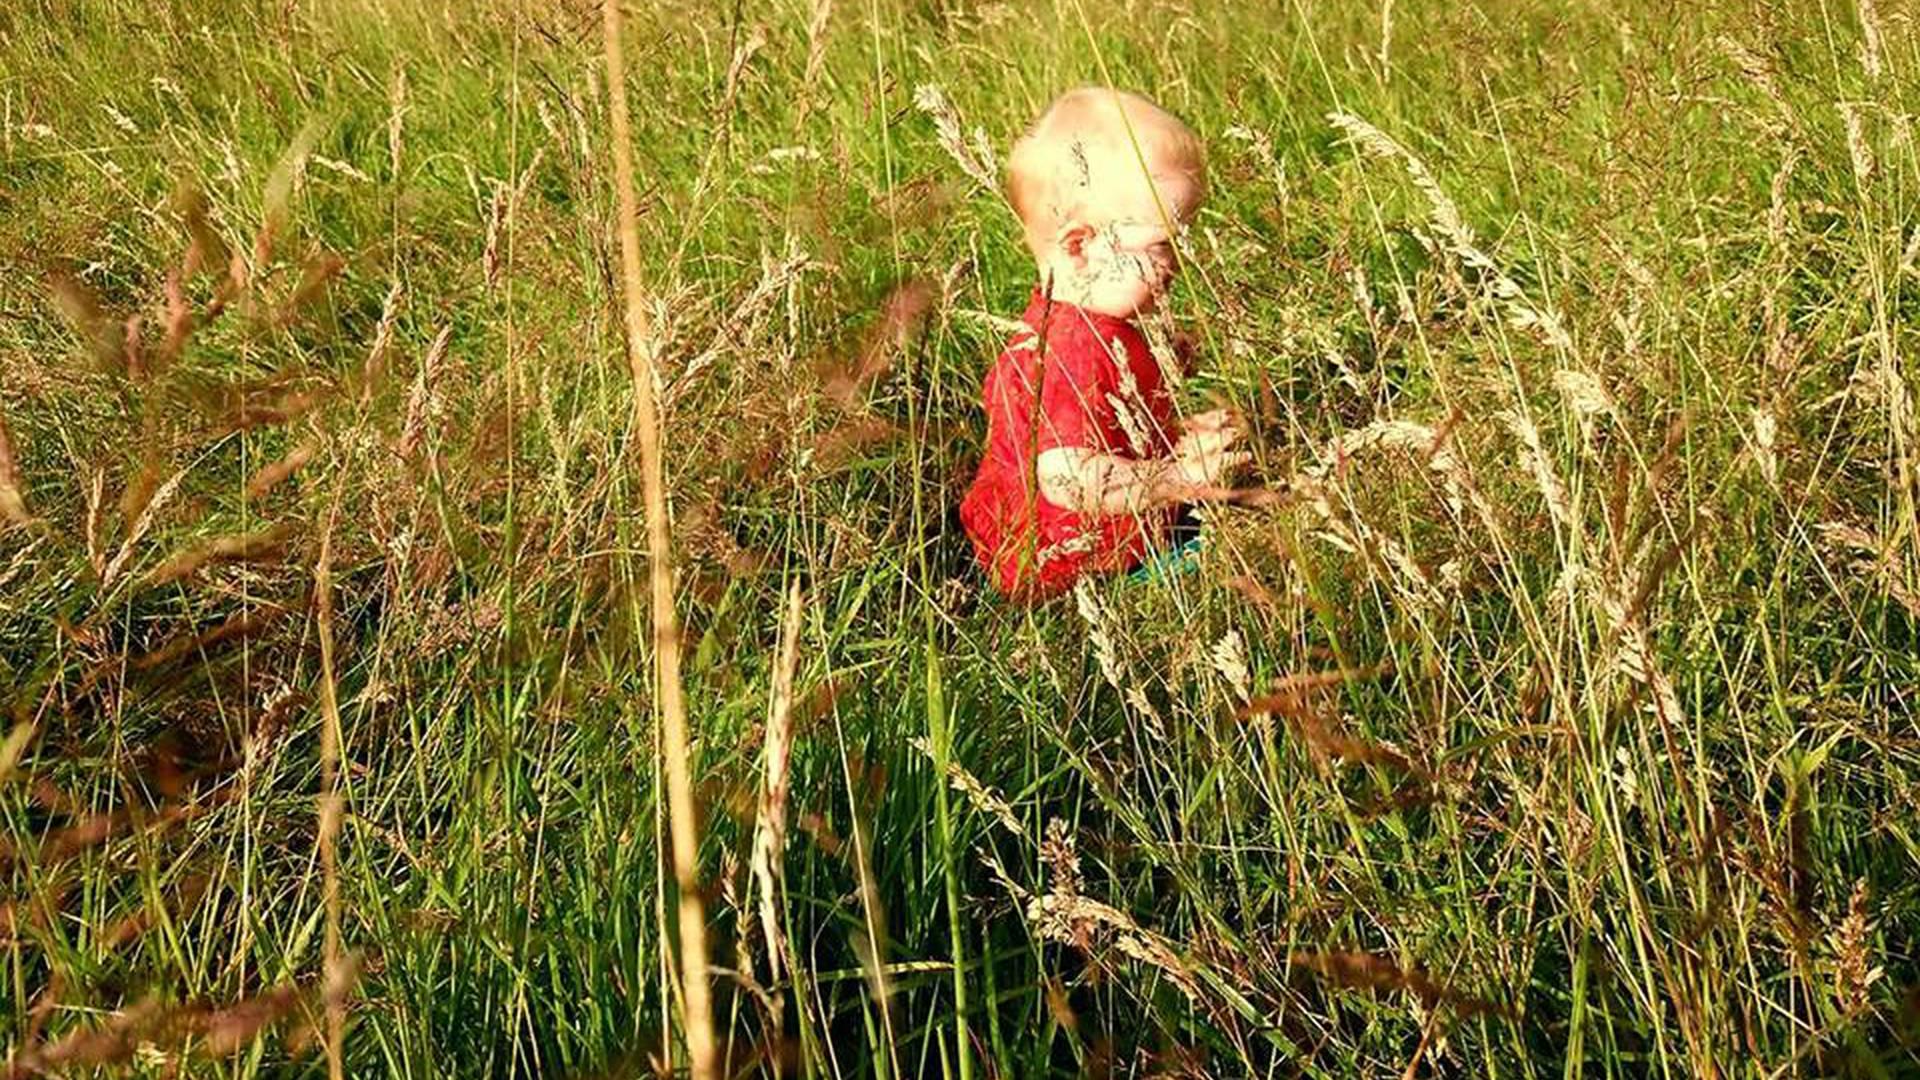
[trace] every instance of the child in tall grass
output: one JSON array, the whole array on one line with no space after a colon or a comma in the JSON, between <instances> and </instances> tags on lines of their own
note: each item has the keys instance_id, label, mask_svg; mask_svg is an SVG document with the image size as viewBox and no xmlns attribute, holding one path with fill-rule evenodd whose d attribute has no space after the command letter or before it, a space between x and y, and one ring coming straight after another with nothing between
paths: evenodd
<instances>
[{"instance_id":1,"label":"child in tall grass","mask_svg":"<svg viewBox=\"0 0 1920 1080\"><path fill-rule=\"evenodd\" d=\"M978 558L1000 591L1032 599L1061 592L1086 573L1127 571L1166 547L1179 508L1216 490L1225 473L1248 458L1232 448L1240 433L1224 410L1178 420L1161 369L1134 320L1154 308L1175 274L1174 231L1192 219L1206 192L1200 140L1180 120L1140 95L1087 87L1058 98L1015 145L1008 164L1009 196L1036 262L1039 280L1017 330L984 379L983 404L989 419L987 450L959 511Z\"/></svg>"}]
</instances>

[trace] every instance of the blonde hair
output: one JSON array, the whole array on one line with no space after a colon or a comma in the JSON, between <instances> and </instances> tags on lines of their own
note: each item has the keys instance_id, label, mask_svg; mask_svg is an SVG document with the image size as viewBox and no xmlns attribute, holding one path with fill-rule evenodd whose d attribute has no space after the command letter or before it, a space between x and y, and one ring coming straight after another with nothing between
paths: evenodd
<instances>
[{"instance_id":1,"label":"blonde hair","mask_svg":"<svg viewBox=\"0 0 1920 1080\"><path fill-rule=\"evenodd\" d=\"M1024 225L1027 243L1037 259L1045 257L1065 224L1103 225L1102 191L1150 179L1155 198L1176 223L1190 216L1206 193L1204 153L1198 136L1174 115L1139 94L1099 87L1081 87L1058 97L1013 146L1007 165L1008 200ZM1170 192L1161 185L1170 177L1186 181L1185 187Z\"/></svg>"}]
</instances>

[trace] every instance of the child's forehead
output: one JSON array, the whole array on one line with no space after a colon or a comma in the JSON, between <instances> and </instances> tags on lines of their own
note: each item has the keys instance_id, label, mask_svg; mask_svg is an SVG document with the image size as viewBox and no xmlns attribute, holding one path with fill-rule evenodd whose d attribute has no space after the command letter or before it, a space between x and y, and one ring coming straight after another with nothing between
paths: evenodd
<instances>
[{"instance_id":1,"label":"child's forehead","mask_svg":"<svg viewBox=\"0 0 1920 1080\"><path fill-rule=\"evenodd\" d=\"M1048 141L1058 166L1075 174L1074 179L1081 183L1098 184L1129 176L1137 181L1143 177L1143 168L1161 182L1184 174L1191 163L1174 148L1153 137L1151 132L1141 131L1131 136L1125 131L1078 131L1059 134Z\"/></svg>"},{"instance_id":2,"label":"child's forehead","mask_svg":"<svg viewBox=\"0 0 1920 1080\"><path fill-rule=\"evenodd\" d=\"M1089 214L1104 219L1104 223L1148 225L1165 231L1168 225L1177 225L1192 209L1192 183L1182 176L1159 174L1153 176L1151 186L1136 169L1131 176L1115 176L1108 183L1092 185L1085 203Z\"/></svg>"},{"instance_id":3,"label":"child's forehead","mask_svg":"<svg viewBox=\"0 0 1920 1080\"><path fill-rule=\"evenodd\" d=\"M1110 221L1102 227L1120 242L1133 245L1144 246L1170 240L1173 235L1167 224L1156 217L1151 219L1133 218L1123 218Z\"/></svg>"}]
</instances>

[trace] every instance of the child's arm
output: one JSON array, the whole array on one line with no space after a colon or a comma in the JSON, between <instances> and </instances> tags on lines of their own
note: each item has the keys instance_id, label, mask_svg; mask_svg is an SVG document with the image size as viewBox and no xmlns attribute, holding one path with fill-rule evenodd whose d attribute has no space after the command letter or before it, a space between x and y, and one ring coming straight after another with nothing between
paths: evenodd
<instances>
[{"instance_id":1,"label":"child's arm","mask_svg":"<svg viewBox=\"0 0 1920 1080\"><path fill-rule=\"evenodd\" d=\"M1196 500L1217 489L1219 481L1227 472L1251 459L1248 453L1229 450L1241 434L1225 410L1217 410L1190 418L1170 456L1164 458L1130 459L1083 448L1058 447L1041 452L1035 466L1041 493L1054 504L1079 513L1103 515L1138 513L1160 506Z\"/></svg>"}]
</instances>

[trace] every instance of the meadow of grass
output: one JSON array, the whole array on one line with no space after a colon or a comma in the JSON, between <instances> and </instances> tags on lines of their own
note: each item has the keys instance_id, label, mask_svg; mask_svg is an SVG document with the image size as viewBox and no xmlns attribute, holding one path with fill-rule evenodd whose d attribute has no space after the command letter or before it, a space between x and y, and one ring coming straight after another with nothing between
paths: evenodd
<instances>
[{"instance_id":1,"label":"meadow of grass","mask_svg":"<svg viewBox=\"0 0 1920 1080\"><path fill-rule=\"evenodd\" d=\"M1920 460L1915 415L1920 198L1912 11L1884 0L1701 3L751 0L625 6L640 289L624 280L601 7L588 1L13 0L0 19L0 1040L15 1075L642 1076L690 1069L680 912L700 912L721 1076L1920 1076ZM1218 508L1198 571L1158 582L1105 581L1039 608L985 594L950 513L982 435L977 383L1033 281L995 178L1006 144L1055 92L1083 82L1143 89L1189 120L1210 148L1214 195L1192 232L1171 316L1200 342L1182 406L1243 409L1274 505ZM625 327L656 390L690 751L679 759L659 718L645 483ZM682 762L699 812L698 905L680 903L666 778Z\"/></svg>"}]
</instances>

